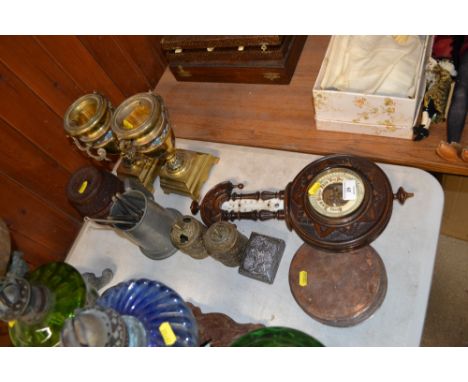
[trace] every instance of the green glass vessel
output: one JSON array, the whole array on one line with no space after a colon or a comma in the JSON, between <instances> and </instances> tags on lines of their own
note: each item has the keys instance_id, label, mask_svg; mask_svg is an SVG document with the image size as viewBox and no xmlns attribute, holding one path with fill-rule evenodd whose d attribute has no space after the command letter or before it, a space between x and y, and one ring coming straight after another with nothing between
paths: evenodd
<instances>
[{"instance_id":1,"label":"green glass vessel","mask_svg":"<svg viewBox=\"0 0 468 382\"><path fill-rule=\"evenodd\" d=\"M237 347L323 347L324 345L314 338L298 330L285 327L268 327L255 330L246 334L234 341L230 346Z\"/></svg>"},{"instance_id":2,"label":"green glass vessel","mask_svg":"<svg viewBox=\"0 0 468 382\"><path fill-rule=\"evenodd\" d=\"M8 319L9 333L12 343L16 346L57 346L60 342L60 334L65 320L73 315L75 310L85 305L87 297L87 288L82 276L76 269L65 263L56 262L44 265L27 274L24 279L18 278L4 280L1 290L2 304L6 300L10 305L11 310L17 308L16 312L12 315L13 319Z\"/></svg>"}]
</instances>

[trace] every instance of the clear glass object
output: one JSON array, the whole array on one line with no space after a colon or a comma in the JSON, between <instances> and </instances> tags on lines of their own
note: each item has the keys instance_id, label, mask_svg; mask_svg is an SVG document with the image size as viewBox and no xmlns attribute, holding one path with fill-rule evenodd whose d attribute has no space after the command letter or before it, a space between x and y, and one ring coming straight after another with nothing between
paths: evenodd
<instances>
[{"instance_id":1,"label":"clear glass object","mask_svg":"<svg viewBox=\"0 0 468 382\"><path fill-rule=\"evenodd\" d=\"M147 339L147 346L198 346L198 328L191 310L180 296L173 290L162 283L147 279L135 279L120 283L106 290L97 301L98 305L112 309L124 317L132 316L142 323L146 331Z\"/></svg>"},{"instance_id":2,"label":"clear glass object","mask_svg":"<svg viewBox=\"0 0 468 382\"><path fill-rule=\"evenodd\" d=\"M237 347L323 347L324 345L314 338L298 330L285 327L267 327L265 328L258 329L244 335L233 342L230 346Z\"/></svg>"},{"instance_id":3,"label":"clear glass object","mask_svg":"<svg viewBox=\"0 0 468 382\"><path fill-rule=\"evenodd\" d=\"M1 301L0 305L6 309L2 312L8 317L9 333L13 346L55 346L59 344L61 330L65 320L73 315L75 309L85 306L87 295L87 289L81 274L73 267L65 263L56 263L45 264L26 274L24 279L17 277L7 277L0 281Z\"/></svg>"}]
</instances>

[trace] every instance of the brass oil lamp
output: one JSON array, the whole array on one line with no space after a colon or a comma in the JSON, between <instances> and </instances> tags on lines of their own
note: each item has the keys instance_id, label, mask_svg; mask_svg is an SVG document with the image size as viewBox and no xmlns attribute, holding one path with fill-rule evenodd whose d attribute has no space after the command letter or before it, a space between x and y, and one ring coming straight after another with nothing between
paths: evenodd
<instances>
[{"instance_id":1,"label":"brass oil lamp","mask_svg":"<svg viewBox=\"0 0 468 382\"><path fill-rule=\"evenodd\" d=\"M138 93L122 102L115 111L112 120L112 129L120 143L119 147L124 155L123 160L117 171L122 174L137 175L146 187L151 186L159 172L161 189L166 193L178 193L190 197L195 200L199 199L200 189L207 178L211 167L220 159L209 154L177 149L175 147L175 139L166 108L161 97L150 92L145 93Z\"/></svg>"},{"instance_id":2,"label":"brass oil lamp","mask_svg":"<svg viewBox=\"0 0 468 382\"><path fill-rule=\"evenodd\" d=\"M71 104L64 115L64 128L68 136L70 136L75 144L80 150L85 152L92 158L99 161L106 160L110 161L107 155L119 154L118 144L111 128L112 112L112 105L104 96L98 93L92 93L84 95Z\"/></svg>"}]
</instances>

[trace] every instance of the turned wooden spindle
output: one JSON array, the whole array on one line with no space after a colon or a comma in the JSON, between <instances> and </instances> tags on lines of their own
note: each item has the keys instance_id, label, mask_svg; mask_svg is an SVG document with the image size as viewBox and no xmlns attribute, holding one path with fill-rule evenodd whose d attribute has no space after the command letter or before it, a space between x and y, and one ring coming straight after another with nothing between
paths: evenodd
<instances>
[{"instance_id":1,"label":"turned wooden spindle","mask_svg":"<svg viewBox=\"0 0 468 382\"><path fill-rule=\"evenodd\" d=\"M253 200L259 200L260 198L260 192L255 192L251 193L245 194L232 193L230 197L230 200L235 200L233 201L240 200L248 200L246 199Z\"/></svg>"},{"instance_id":2,"label":"turned wooden spindle","mask_svg":"<svg viewBox=\"0 0 468 382\"><path fill-rule=\"evenodd\" d=\"M278 192L270 191L263 191L261 192L259 191L251 193L244 194L232 193L230 197L231 200L264 200L264 201L277 198L278 199L284 199L284 190Z\"/></svg>"},{"instance_id":3,"label":"turned wooden spindle","mask_svg":"<svg viewBox=\"0 0 468 382\"><path fill-rule=\"evenodd\" d=\"M222 211L221 216L222 220L228 220L232 221L237 220L252 220L256 221L258 220L262 221L274 219L280 220L284 220L285 217L284 210L273 211L263 210L256 210L252 211L244 212L226 211Z\"/></svg>"}]
</instances>

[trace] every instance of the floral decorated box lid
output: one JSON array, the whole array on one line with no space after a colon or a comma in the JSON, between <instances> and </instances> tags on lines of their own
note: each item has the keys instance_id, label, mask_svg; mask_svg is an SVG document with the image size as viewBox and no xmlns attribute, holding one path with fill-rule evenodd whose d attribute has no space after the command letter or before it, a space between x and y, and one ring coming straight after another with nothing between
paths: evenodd
<instances>
[{"instance_id":1,"label":"floral decorated box lid","mask_svg":"<svg viewBox=\"0 0 468 382\"><path fill-rule=\"evenodd\" d=\"M417 37L421 42L422 46L417 58L414 72L416 77L413 82L412 89L407 95L380 94L336 89L331 86L327 87L322 85L327 82L325 77L329 75L327 69L331 63L332 52L339 37L333 36L331 40L313 89L316 125L318 129L331 130L354 133L391 136L401 138L411 139L413 126L418 118L425 87L425 73L424 69L431 52L432 38L428 36Z\"/></svg>"}]
</instances>

